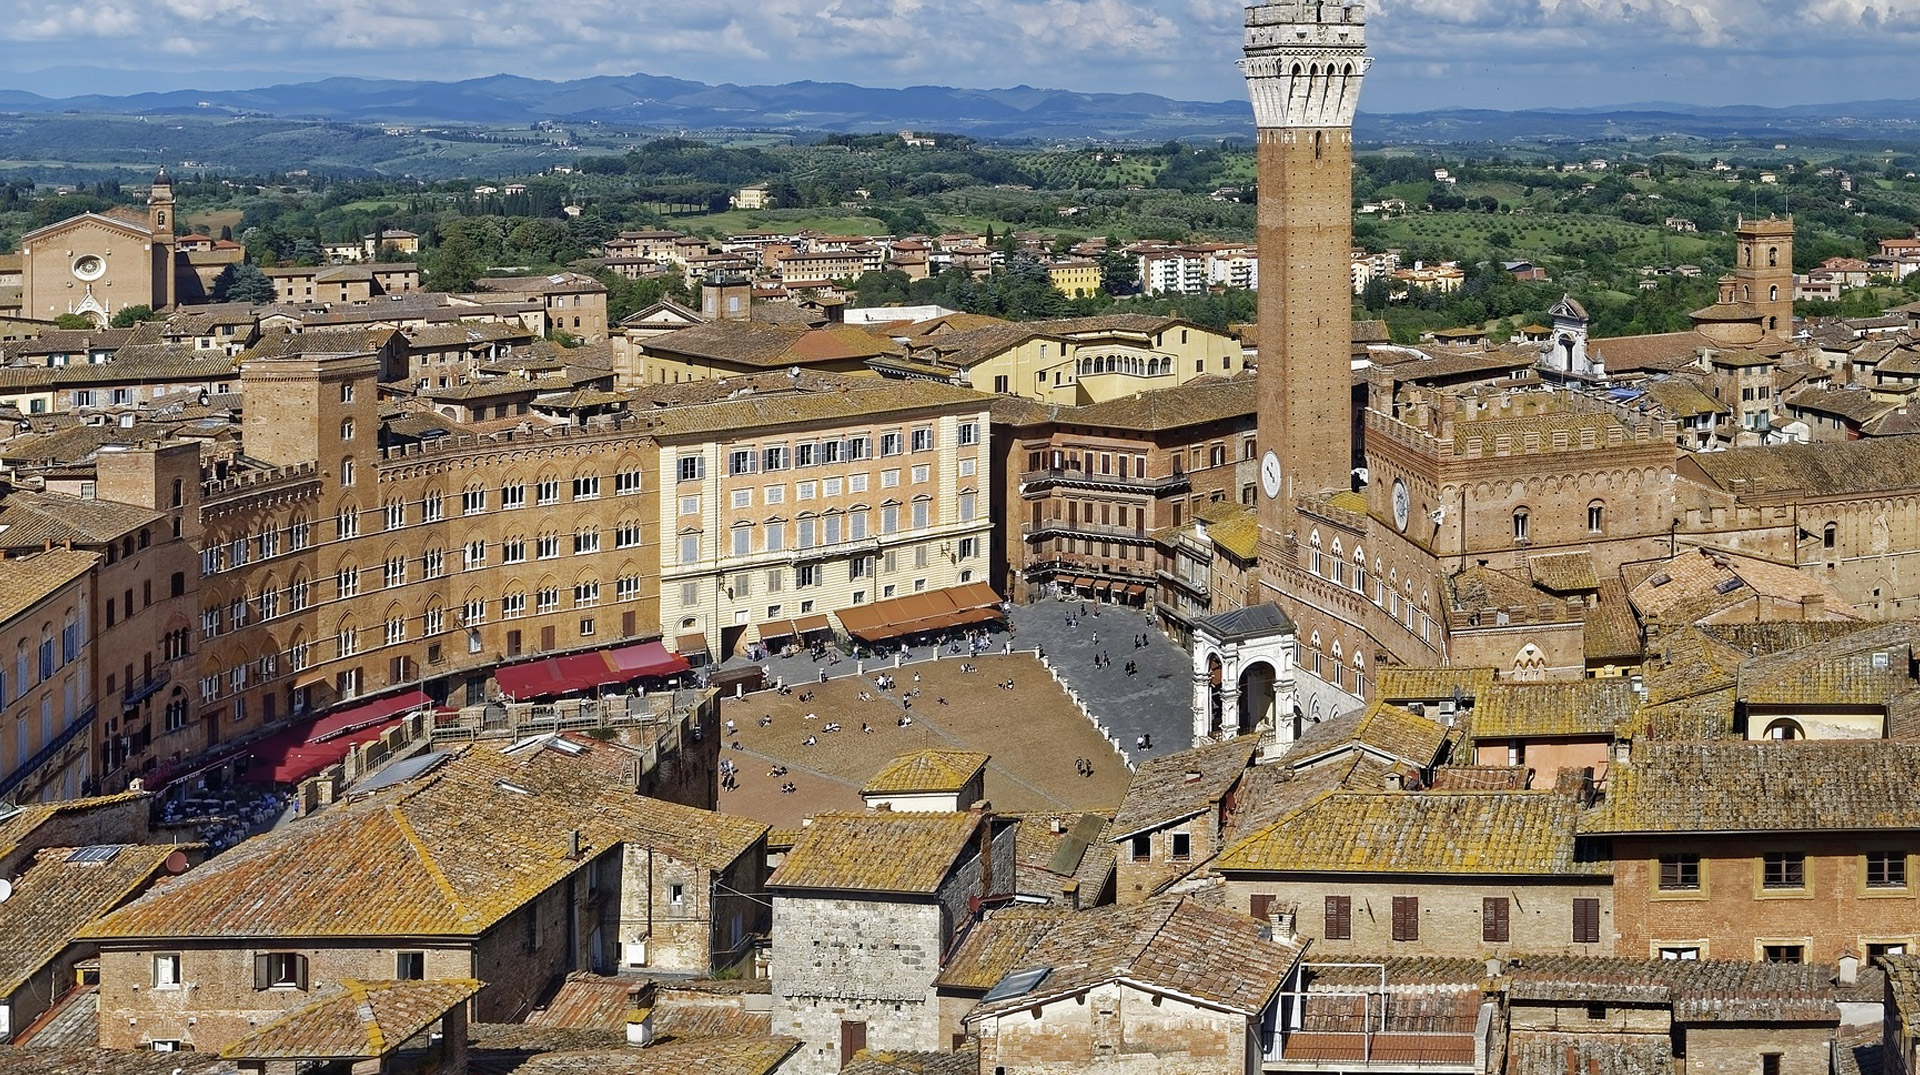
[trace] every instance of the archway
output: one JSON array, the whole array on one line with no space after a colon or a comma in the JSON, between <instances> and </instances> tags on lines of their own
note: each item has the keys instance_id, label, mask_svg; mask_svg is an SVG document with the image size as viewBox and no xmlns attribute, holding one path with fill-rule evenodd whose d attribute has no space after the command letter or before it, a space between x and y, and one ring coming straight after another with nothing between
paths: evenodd
<instances>
[{"instance_id":1,"label":"archway","mask_svg":"<svg viewBox=\"0 0 1920 1075\"><path fill-rule=\"evenodd\" d=\"M1275 688L1279 675L1272 665L1265 661L1256 661L1249 665L1240 677L1239 719L1241 730L1253 729L1274 718Z\"/></svg>"}]
</instances>

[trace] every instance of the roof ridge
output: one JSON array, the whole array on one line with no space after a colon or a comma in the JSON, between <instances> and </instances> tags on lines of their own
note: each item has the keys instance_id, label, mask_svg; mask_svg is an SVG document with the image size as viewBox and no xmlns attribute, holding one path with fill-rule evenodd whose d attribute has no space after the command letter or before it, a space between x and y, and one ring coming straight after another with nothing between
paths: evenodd
<instances>
[{"instance_id":1,"label":"roof ridge","mask_svg":"<svg viewBox=\"0 0 1920 1075\"><path fill-rule=\"evenodd\" d=\"M418 794L417 790L384 807L381 812L387 815L399 828L402 835L417 855L430 878L448 900L450 906L463 918L472 918L472 910L462 899L440 867L432 852L418 832L406 818L400 806ZM426 781L421 790L434 781Z\"/></svg>"}]
</instances>

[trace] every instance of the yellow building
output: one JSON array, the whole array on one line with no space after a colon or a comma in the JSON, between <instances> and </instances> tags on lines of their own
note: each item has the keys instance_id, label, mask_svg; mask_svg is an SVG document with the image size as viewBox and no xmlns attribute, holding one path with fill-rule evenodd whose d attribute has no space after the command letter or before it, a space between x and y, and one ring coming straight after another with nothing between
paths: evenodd
<instances>
[{"instance_id":1,"label":"yellow building","mask_svg":"<svg viewBox=\"0 0 1920 1075\"><path fill-rule=\"evenodd\" d=\"M75 797L89 774L90 726L94 718L85 647L92 594L92 572L100 557L95 553L53 548L30 557L0 561L0 664L0 801Z\"/></svg>"},{"instance_id":2,"label":"yellow building","mask_svg":"<svg viewBox=\"0 0 1920 1075\"><path fill-rule=\"evenodd\" d=\"M1073 259L1049 264L1047 269L1054 288L1070 298L1086 298L1100 293L1104 278L1099 263L1089 259Z\"/></svg>"},{"instance_id":3,"label":"yellow building","mask_svg":"<svg viewBox=\"0 0 1920 1075\"><path fill-rule=\"evenodd\" d=\"M909 622L913 614L870 616L875 607L909 598L930 604L963 587L977 595L989 576L991 533L988 398L940 383L810 379L790 389L770 388L711 403L676 406L657 411L647 432L659 445L661 623L669 645L695 659L702 650L716 662L759 641L770 646L822 639L837 628L875 642L874 621Z\"/></svg>"},{"instance_id":4,"label":"yellow building","mask_svg":"<svg viewBox=\"0 0 1920 1075\"><path fill-rule=\"evenodd\" d=\"M906 340L907 358L878 358L870 364L885 375L924 379L939 378L985 391L1015 395L1044 403L1074 406L1113 400L1147 390L1176 386L1202 375L1232 376L1247 367L1244 349L1232 336L1175 318L1135 314L1118 315L955 329L942 326Z\"/></svg>"}]
</instances>

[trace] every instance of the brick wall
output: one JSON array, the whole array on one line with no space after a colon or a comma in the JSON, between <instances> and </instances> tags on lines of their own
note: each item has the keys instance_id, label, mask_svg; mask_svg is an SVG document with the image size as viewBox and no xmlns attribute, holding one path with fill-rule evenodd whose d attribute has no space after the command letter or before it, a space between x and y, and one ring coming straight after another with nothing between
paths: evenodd
<instances>
[{"instance_id":1,"label":"brick wall","mask_svg":"<svg viewBox=\"0 0 1920 1075\"><path fill-rule=\"evenodd\" d=\"M1700 958L1747 960L1758 958L1762 944L1803 944L1809 962L1834 962L1846 948L1864 955L1870 943L1906 943L1910 948L1920 937L1920 888L1913 866L1920 842L1911 837L1877 840L1843 834L1822 834L1818 836L1645 838L1620 836L1614 839L1616 911L1620 955L1645 958L1664 943L1701 947ZM1864 855L1869 851L1905 851L1908 863L1906 887L1890 889L1866 888ZM1762 887L1763 856L1771 851L1804 854L1805 888L1794 890L1769 890ZM1660 855L1683 852L1700 854L1700 886L1695 891L1658 890Z\"/></svg>"}]
</instances>

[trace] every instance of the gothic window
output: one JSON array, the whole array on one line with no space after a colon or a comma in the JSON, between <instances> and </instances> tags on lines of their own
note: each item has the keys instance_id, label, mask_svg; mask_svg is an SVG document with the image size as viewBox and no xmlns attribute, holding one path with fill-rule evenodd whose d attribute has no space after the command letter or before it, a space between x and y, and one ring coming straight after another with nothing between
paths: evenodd
<instances>
[{"instance_id":1,"label":"gothic window","mask_svg":"<svg viewBox=\"0 0 1920 1075\"><path fill-rule=\"evenodd\" d=\"M1768 253L1768 267L1777 267L1778 263L1778 247L1770 247Z\"/></svg>"},{"instance_id":2,"label":"gothic window","mask_svg":"<svg viewBox=\"0 0 1920 1075\"><path fill-rule=\"evenodd\" d=\"M1527 508L1516 509L1512 517L1513 541L1517 544L1528 542L1529 537L1529 530L1530 516Z\"/></svg>"},{"instance_id":3,"label":"gothic window","mask_svg":"<svg viewBox=\"0 0 1920 1075\"><path fill-rule=\"evenodd\" d=\"M1589 532L1597 534L1604 532L1605 520L1605 504L1599 500L1593 500L1587 507L1587 524Z\"/></svg>"},{"instance_id":4,"label":"gothic window","mask_svg":"<svg viewBox=\"0 0 1920 1075\"><path fill-rule=\"evenodd\" d=\"M1322 539L1316 530L1310 535L1310 571L1319 576L1322 572Z\"/></svg>"}]
</instances>

